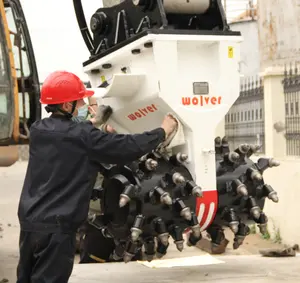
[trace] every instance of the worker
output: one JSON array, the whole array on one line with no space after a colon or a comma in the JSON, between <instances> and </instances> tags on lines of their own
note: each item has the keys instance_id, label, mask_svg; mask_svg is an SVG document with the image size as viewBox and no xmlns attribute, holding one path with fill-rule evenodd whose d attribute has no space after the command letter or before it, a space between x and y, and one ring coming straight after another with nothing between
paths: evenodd
<instances>
[{"instance_id":1,"label":"worker","mask_svg":"<svg viewBox=\"0 0 300 283\"><path fill-rule=\"evenodd\" d=\"M110 256L113 251L115 247L114 240L110 238L105 238L101 231L90 224L87 220L78 230L76 241L76 249L80 254L80 263L101 263L109 261ZM89 105L85 103L79 110L77 116L71 119L76 122L81 122L87 120L93 121L94 124L98 124L98 128L106 132L114 133L115 131L110 125L106 125L104 122L108 119L110 115L105 115L105 111L110 109L102 105L98 108L97 101L93 96L88 98ZM90 200L89 211L97 214L98 215L100 211L100 200L98 199L96 200ZM99 172L97 176L94 188L101 187L103 180L103 175ZM102 115L106 116L106 119L98 119L97 112L99 117L99 108ZM92 87L89 83L88 87Z\"/></svg>"},{"instance_id":2,"label":"worker","mask_svg":"<svg viewBox=\"0 0 300 283\"><path fill-rule=\"evenodd\" d=\"M108 238L103 235L103 231L95 227L87 221L78 230L76 241L76 247L80 255L80 264L93 263L98 263L111 262L112 260L111 256L115 248L115 244L113 238ZM94 105L98 106L95 98L93 97L88 98L89 106L86 104L79 109L77 116L72 118L73 121L80 122L87 120L94 121L94 124L98 123L98 128L106 132L114 133L116 131L110 126L105 123L109 117L105 112L110 110L102 105L97 109ZM100 210L100 199L90 201L89 212L99 215ZM104 176L99 172L94 187L95 188L101 187ZM133 261L142 259L140 253L132 259ZM97 122L95 120L98 115ZM99 119L99 114L102 117Z\"/></svg>"},{"instance_id":3,"label":"worker","mask_svg":"<svg viewBox=\"0 0 300 283\"><path fill-rule=\"evenodd\" d=\"M106 133L98 129L89 121L78 123L72 121L72 117L78 115L78 109L85 104L82 99L93 96L93 91L87 90L82 82L75 74L64 71L56 71L49 75L42 85L40 103L47 104L46 109L52 116L35 122L30 129L30 154L25 178L19 202L18 215L20 226L19 251L20 255L17 270L17 283L41 283L45 282L58 283L67 283L73 269L75 250L76 231L83 224L87 217L91 195L97 174L102 164L116 164L132 162L158 147L177 127L177 122L172 116L167 115L159 128L140 134L129 135Z\"/></svg>"}]
</instances>

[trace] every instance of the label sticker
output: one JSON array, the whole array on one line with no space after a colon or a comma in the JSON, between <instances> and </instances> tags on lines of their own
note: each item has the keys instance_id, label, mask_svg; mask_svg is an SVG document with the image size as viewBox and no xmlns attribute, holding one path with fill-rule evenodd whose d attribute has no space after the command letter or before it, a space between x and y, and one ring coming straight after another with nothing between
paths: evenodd
<instances>
[{"instance_id":1,"label":"label sticker","mask_svg":"<svg viewBox=\"0 0 300 283\"><path fill-rule=\"evenodd\" d=\"M234 57L234 53L233 48L234 47L230 46L228 48L228 58L233 58Z\"/></svg>"},{"instance_id":2,"label":"label sticker","mask_svg":"<svg viewBox=\"0 0 300 283\"><path fill-rule=\"evenodd\" d=\"M102 83L106 81L106 80L105 76L101 76L101 79Z\"/></svg>"}]
</instances>

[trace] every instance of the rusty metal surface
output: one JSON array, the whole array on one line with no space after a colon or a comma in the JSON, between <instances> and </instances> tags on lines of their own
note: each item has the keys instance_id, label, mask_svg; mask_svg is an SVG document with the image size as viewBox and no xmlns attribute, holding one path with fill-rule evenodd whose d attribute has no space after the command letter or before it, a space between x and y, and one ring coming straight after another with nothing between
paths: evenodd
<instances>
[{"instance_id":1,"label":"rusty metal surface","mask_svg":"<svg viewBox=\"0 0 300 283\"><path fill-rule=\"evenodd\" d=\"M261 70L263 71L266 67L273 66L281 66L292 61L299 60L300 58L300 1L296 0L258 0L258 21L259 41L261 57Z\"/></svg>"}]
</instances>

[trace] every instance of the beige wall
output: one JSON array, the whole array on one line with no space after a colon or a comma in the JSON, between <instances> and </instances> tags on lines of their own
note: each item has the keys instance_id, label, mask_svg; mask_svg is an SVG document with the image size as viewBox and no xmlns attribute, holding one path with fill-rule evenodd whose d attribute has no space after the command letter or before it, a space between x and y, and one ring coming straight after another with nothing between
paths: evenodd
<instances>
[{"instance_id":1,"label":"beige wall","mask_svg":"<svg viewBox=\"0 0 300 283\"><path fill-rule=\"evenodd\" d=\"M266 150L265 157L272 157L281 162L280 166L275 168L271 168L265 171L264 175L264 179L267 184L271 185L278 194L279 198L279 203L274 203L267 198L264 211L269 219L269 223L268 227L272 238L281 237L283 243L288 244L300 243L300 223L299 219L300 211L300 157L286 157L286 144L284 135L284 131L278 133L275 129L273 124L285 121L284 96L282 82L284 69L280 68L269 68L264 72L265 88L265 128ZM260 157L251 158L255 161Z\"/></svg>"},{"instance_id":2,"label":"beige wall","mask_svg":"<svg viewBox=\"0 0 300 283\"><path fill-rule=\"evenodd\" d=\"M272 238L277 237L276 230L278 230L284 244L291 244L300 243L300 200L300 158L295 160L280 159L281 165L276 168L272 168L266 171L264 175L265 182L269 184L277 191L279 198L279 203L274 203L267 199L265 208L264 210L269 219L269 223L268 228Z\"/></svg>"}]
</instances>

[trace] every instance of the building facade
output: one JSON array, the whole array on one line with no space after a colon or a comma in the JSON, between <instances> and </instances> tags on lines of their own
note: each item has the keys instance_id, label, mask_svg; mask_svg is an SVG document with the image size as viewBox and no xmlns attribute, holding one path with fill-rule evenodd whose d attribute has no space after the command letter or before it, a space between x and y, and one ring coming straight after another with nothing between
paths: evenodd
<instances>
[{"instance_id":1,"label":"building facade","mask_svg":"<svg viewBox=\"0 0 300 283\"><path fill-rule=\"evenodd\" d=\"M300 61L300 0L260 0L258 3L258 20L259 42L261 61L261 70L264 71L267 67L282 66L291 62Z\"/></svg>"},{"instance_id":2,"label":"building facade","mask_svg":"<svg viewBox=\"0 0 300 283\"><path fill-rule=\"evenodd\" d=\"M250 13L246 11L229 25L232 30L241 32L244 40L241 46L241 59L240 68L242 76L241 78L240 95L225 117L225 133L232 147L235 148L242 143L245 143L261 145L261 151L264 152L264 86L263 81L259 75L260 71L260 58L258 32L258 24L255 10Z\"/></svg>"}]
</instances>

